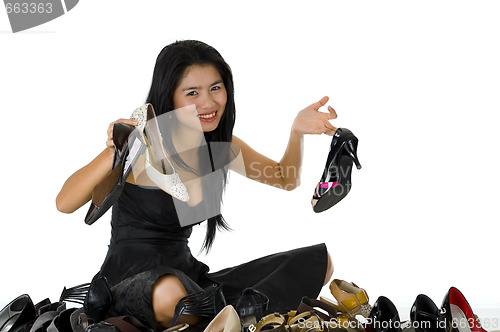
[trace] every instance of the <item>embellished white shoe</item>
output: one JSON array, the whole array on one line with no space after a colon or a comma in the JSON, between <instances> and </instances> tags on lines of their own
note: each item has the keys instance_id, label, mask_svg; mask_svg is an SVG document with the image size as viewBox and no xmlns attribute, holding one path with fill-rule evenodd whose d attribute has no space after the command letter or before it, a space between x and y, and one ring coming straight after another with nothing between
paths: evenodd
<instances>
[{"instance_id":1,"label":"embellished white shoe","mask_svg":"<svg viewBox=\"0 0 500 332\"><path fill-rule=\"evenodd\" d=\"M189 201L189 195L186 188L180 179L179 175L175 171L167 156L159 128L157 119L152 105L148 103L138 108L132 113L131 118L138 121L136 128L142 133L147 146L145 168L148 177L161 189L172 196L184 202Z\"/></svg>"}]
</instances>

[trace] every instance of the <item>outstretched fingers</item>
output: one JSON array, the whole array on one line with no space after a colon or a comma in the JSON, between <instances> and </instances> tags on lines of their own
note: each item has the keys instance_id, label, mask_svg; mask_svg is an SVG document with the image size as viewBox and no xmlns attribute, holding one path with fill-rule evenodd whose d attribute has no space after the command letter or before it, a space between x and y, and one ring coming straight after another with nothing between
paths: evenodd
<instances>
[{"instance_id":1,"label":"outstretched fingers","mask_svg":"<svg viewBox=\"0 0 500 332\"><path fill-rule=\"evenodd\" d=\"M312 104L311 106L316 110L318 110L328 102L329 98L330 97L326 96L321 99L321 100L317 102Z\"/></svg>"}]
</instances>

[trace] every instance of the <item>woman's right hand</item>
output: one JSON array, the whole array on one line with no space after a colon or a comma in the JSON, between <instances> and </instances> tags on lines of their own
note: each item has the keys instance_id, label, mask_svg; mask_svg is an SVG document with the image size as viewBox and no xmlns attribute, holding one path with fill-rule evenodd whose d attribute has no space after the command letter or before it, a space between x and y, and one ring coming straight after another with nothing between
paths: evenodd
<instances>
[{"instance_id":1,"label":"woman's right hand","mask_svg":"<svg viewBox=\"0 0 500 332\"><path fill-rule=\"evenodd\" d=\"M106 142L106 146L112 151L114 152L113 132L113 127L115 123L121 123L133 126L136 126L138 123L138 121L133 119L124 119L122 118L110 123L107 130L107 134L108 138Z\"/></svg>"}]
</instances>

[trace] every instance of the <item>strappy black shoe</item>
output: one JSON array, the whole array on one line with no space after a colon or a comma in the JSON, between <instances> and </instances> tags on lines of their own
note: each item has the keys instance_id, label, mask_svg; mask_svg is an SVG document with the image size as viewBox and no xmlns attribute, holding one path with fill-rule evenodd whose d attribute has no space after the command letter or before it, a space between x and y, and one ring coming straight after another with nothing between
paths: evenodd
<instances>
[{"instance_id":1,"label":"strappy black shoe","mask_svg":"<svg viewBox=\"0 0 500 332\"><path fill-rule=\"evenodd\" d=\"M92 190L92 201L85 219L85 223L91 225L97 220L116 202L123 191L124 185L132 169L139 157L144 151L146 147L142 142L139 131L128 125L120 123L115 123L113 127L113 140L115 149L113 162L111 172Z\"/></svg>"},{"instance_id":2,"label":"strappy black shoe","mask_svg":"<svg viewBox=\"0 0 500 332\"><path fill-rule=\"evenodd\" d=\"M96 275L91 282L69 288L64 287L60 297L59 301L64 301L71 302L83 305L84 311L90 322L91 323L96 323L105 319L106 314L113 304L113 299L112 294L105 277Z\"/></svg>"},{"instance_id":3,"label":"strappy black shoe","mask_svg":"<svg viewBox=\"0 0 500 332\"><path fill-rule=\"evenodd\" d=\"M351 176L353 161L358 169L362 169L357 156L357 151L358 139L351 131L345 128L338 128L333 136L327 160L322 177L315 189L311 203L313 207L314 212L318 213L329 209L343 199L349 192L351 188Z\"/></svg>"},{"instance_id":4,"label":"strappy black shoe","mask_svg":"<svg viewBox=\"0 0 500 332\"><path fill-rule=\"evenodd\" d=\"M423 294L417 295L417 297L411 308L410 313L410 319L414 328L416 332L446 332L440 315L440 311L434 302L427 296Z\"/></svg>"},{"instance_id":5,"label":"strappy black shoe","mask_svg":"<svg viewBox=\"0 0 500 332\"><path fill-rule=\"evenodd\" d=\"M269 298L263 293L253 288L245 288L241 293L235 308L241 320L242 328L243 331L248 331L248 327L252 324L256 324L261 319L268 308Z\"/></svg>"},{"instance_id":6,"label":"strappy black shoe","mask_svg":"<svg viewBox=\"0 0 500 332\"><path fill-rule=\"evenodd\" d=\"M213 319L226 305L226 301L222 291L222 285L214 284L202 291L191 294L181 299L176 306L174 314L170 327L176 326L181 315L189 315L203 317Z\"/></svg>"}]
</instances>

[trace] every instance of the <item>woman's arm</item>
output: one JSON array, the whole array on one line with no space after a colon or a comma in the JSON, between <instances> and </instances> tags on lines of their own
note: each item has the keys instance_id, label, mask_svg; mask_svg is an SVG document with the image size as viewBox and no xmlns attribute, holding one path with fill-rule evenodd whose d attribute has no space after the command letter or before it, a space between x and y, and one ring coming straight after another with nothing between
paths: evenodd
<instances>
[{"instance_id":1,"label":"woman's arm","mask_svg":"<svg viewBox=\"0 0 500 332\"><path fill-rule=\"evenodd\" d=\"M107 147L93 160L88 164L71 175L66 181L56 198L56 206L59 211L65 213L71 213L75 211L85 204L91 199L92 191L97 184L100 183L111 170L114 152L114 146L112 138L113 126L115 122L119 122L131 125L137 125L136 120L124 119L119 119L108 126L108 139L106 143Z\"/></svg>"},{"instance_id":2,"label":"woman's arm","mask_svg":"<svg viewBox=\"0 0 500 332\"><path fill-rule=\"evenodd\" d=\"M56 198L56 206L59 211L65 213L72 213L88 202L91 198L93 188L108 174L111 169L113 157L113 152L107 148L88 164L71 175L66 181Z\"/></svg>"},{"instance_id":3,"label":"woman's arm","mask_svg":"<svg viewBox=\"0 0 500 332\"><path fill-rule=\"evenodd\" d=\"M257 152L236 136L233 136L233 143L237 144L240 148L244 166L244 175L248 178L286 190L292 190L299 186L300 182L300 172L302 163L303 147L303 134L326 134L332 136L337 129L328 122L337 117L334 109L330 106L328 107L329 113L323 113L318 111L320 107L324 106L328 100L327 96L318 101L299 112L293 123L287 147L283 156L279 162L277 162Z\"/></svg>"}]
</instances>

